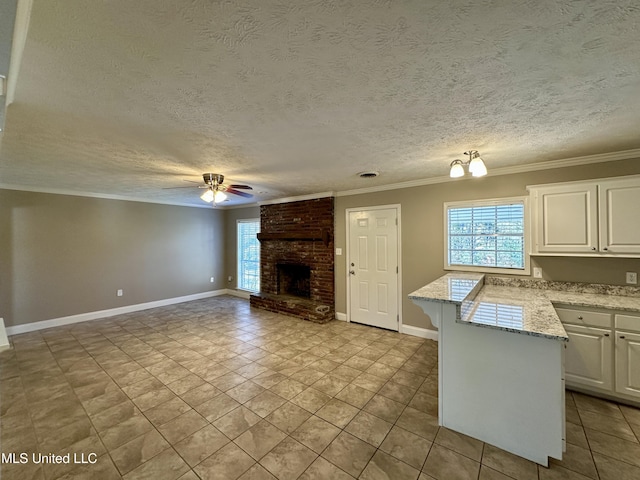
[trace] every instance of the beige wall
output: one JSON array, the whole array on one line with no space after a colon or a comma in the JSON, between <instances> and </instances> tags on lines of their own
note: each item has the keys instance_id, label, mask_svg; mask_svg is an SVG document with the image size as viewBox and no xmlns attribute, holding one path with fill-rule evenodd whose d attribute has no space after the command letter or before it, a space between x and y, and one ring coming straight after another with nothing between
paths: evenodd
<instances>
[{"instance_id":1,"label":"beige wall","mask_svg":"<svg viewBox=\"0 0 640 480\"><path fill-rule=\"evenodd\" d=\"M259 207L217 210L6 190L0 190L0 315L8 326L216 290L236 287L236 223L238 219L259 218ZM335 207L336 217L335 246L343 249L344 255L336 257L336 312L346 313L346 209L379 205L400 204L402 225L402 304L404 324L432 329L427 317L406 298L407 294L443 274L443 202L526 195L526 185L634 174L640 174L640 160L631 160L477 179L464 179L453 182L367 194L337 197ZM546 279L623 284L625 271L640 271L640 259L618 259L535 257L531 263L544 269ZM115 296L118 288L124 289L124 297ZM215 284L208 282L211 276L215 277Z\"/></svg>"},{"instance_id":2,"label":"beige wall","mask_svg":"<svg viewBox=\"0 0 640 480\"><path fill-rule=\"evenodd\" d=\"M433 328L424 313L406 298L408 294L445 273L443 269L444 247L443 202L528 195L525 186L530 185L635 174L640 174L640 159L630 160L500 176L462 179L453 182L366 194L336 197L336 228L335 247L343 249L344 255L336 257L336 312L347 313L346 276L346 209L351 208L397 204L401 204L402 267L402 307L404 324L426 328ZM626 271L640 271L640 259L606 259L533 257L531 266L542 266L545 278L550 280L618 284L624 284Z\"/></svg>"},{"instance_id":3,"label":"beige wall","mask_svg":"<svg viewBox=\"0 0 640 480\"><path fill-rule=\"evenodd\" d=\"M223 212L218 210L7 190L0 190L0 315L8 326L188 295L225 288L223 255L224 243ZM123 289L124 297L116 297L116 289ZM215 284L210 283L210 276L215 277Z\"/></svg>"},{"instance_id":4,"label":"beige wall","mask_svg":"<svg viewBox=\"0 0 640 480\"><path fill-rule=\"evenodd\" d=\"M225 246L224 250L225 280L226 288L232 289L236 289L237 285L237 220L248 219L260 219L260 210L258 206L251 206L253 207L224 209L225 227ZM227 279L228 275L232 277L231 283Z\"/></svg>"}]
</instances>

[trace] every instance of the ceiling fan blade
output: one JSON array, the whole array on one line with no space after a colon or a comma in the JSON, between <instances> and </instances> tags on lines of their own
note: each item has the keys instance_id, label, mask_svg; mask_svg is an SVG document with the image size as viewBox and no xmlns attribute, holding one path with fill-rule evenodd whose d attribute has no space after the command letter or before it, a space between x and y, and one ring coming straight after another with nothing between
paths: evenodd
<instances>
[{"instance_id":1,"label":"ceiling fan blade","mask_svg":"<svg viewBox=\"0 0 640 480\"><path fill-rule=\"evenodd\" d=\"M245 189L252 190L252 187L247 185L232 184L227 186L230 188L239 189Z\"/></svg>"},{"instance_id":2,"label":"ceiling fan blade","mask_svg":"<svg viewBox=\"0 0 640 480\"><path fill-rule=\"evenodd\" d=\"M242 191L236 190L233 188L227 187L225 191L225 192L230 193L243 197L247 198L251 198L254 196L253 195Z\"/></svg>"},{"instance_id":3,"label":"ceiling fan blade","mask_svg":"<svg viewBox=\"0 0 640 480\"><path fill-rule=\"evenodd\" d=\"M205 188L209 188L209 186L207 185L191 185L187 186L169 187L164 187L161 189L172 189L191 188L200 188L198 189Z\"/></svg>"}]
</instances>

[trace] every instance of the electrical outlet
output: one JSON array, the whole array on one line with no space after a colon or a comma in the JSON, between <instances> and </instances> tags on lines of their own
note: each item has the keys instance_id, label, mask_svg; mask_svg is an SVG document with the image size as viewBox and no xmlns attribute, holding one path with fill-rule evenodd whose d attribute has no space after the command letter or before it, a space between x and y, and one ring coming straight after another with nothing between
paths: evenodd
<instances>
[{"instance_id":1,"label":"electrical outlet","mask_svg":"<svg viewBox=\"0 0 640 480\"><path fill-rule=\"evenodd\" d=\"M215 279L213 276L211 277L210 278L210 283L214 283Z\"/></svg>"},{"instance_id":2,"label":"electrical outlet","mask_svg":"<svg viewBox=\"0 0 640 480\"><path fill-rule=\"evenodd\" d=\"M534 278L541 278L543 277L542 272L542 268L538 267L534 267L533 270L533 274Z\"/></svg>"},{"instance_id":3,"label":"electrical outlet","mask_svg":"<svg viewBox=\"0 0 640 480\"><path fill-rule=\"evenodd\" d=\"M234 279L233 278L232 276L228 276L228 282L230 282Z\"/></svg>"},{"instance_id":4,"label":"electrical outlet","mask_svg":"<svg viewBox=\"0 0 640 480\"><path fill-rule=\"evenodd\" d=\"M637 272L626 272L626 283L636 285L637 283Z\"/></svg>"},{"instance_id":5,"label":"electrical outlet","mask_svg":"<svg viewBox=\"0 0 640 480\"><path fill-rule=\"evenodd\" d=\"M118 289L117 291L117 295L118 297L122 297L123 295L123 291L122 289Z\"/></svg>"}]
</instances>

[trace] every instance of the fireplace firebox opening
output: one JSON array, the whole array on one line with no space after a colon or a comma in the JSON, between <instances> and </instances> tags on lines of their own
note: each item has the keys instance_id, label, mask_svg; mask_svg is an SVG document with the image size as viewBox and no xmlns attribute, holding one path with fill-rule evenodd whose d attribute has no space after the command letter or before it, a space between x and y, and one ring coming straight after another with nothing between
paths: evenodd
<instances>
[{"instance_id":1,"label":"fireplace firebox opening","mask_svg":"<svg viewBox=\"0 0 640 480\"><path fill-rule=\"evenodd\" d=\"M311 270L310 266L301 264L276 264L277 270L278 294L282 294L291 295L304 298L311 298Z\"/></svg>"}]
</instances>

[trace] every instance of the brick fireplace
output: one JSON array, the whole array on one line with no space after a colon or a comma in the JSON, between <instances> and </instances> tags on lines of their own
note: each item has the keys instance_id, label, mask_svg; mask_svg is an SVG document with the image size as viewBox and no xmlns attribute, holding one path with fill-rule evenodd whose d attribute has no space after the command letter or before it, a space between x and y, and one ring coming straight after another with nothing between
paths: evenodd
<instances>
[{"instance_id":1,"label":"brick fireplace","mask_svg":"<svg viewBox=\"0 0 640 480\"><path fill-rule=\"evenodd\" d=\"M250 306L301 318L318 323L325 323L335 318L334 298L334 201L332 196L324 198L260 206L260 233L257 238L261 241L260 276L261 291L250 296Z\"/></svg>"}]
</instances>

